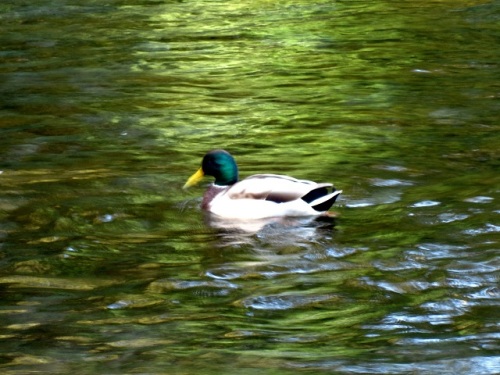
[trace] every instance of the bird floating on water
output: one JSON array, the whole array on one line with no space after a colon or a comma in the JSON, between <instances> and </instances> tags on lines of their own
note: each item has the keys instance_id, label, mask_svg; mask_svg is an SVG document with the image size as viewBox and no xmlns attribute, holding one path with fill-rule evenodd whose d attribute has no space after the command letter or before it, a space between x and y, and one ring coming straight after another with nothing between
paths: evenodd
<instances>
[{"instance_id":1,"label":"bird floating on water","mask_svg":"<svg viewBox=\"0 0 500 375\"><path fill-rule=\"evenodd\" d=\"M332 183L318 183L306 180L299 180L289 176L272 174L257 174L238 181L238 167L232 155L224 150L214 150L207 153L203 158L201 168L188 179L183 188L187 188L200 182L205 175L212 176L216 179L207 189L203 198L201 208L223 218L249 220L276 217L303 217L328 216L328 211L342 191L336 191Z\"/></svg>"}]
</instances>

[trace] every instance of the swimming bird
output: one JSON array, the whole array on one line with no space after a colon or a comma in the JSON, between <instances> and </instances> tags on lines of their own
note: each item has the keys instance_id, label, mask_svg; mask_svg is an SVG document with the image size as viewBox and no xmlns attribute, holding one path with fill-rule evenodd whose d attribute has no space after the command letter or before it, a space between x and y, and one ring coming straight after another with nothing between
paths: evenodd
<instances>
[{"instance_id":1,"label":"swimming bird","mask_svg":"<svg viewBox=\"0 0 500 375\"><path fill-rule=\"evenodd\" d=\"M204 176L211 176L216 179L208 188L204 194L201 206L204 210L223 218L238 219L259 219L275 217L306 217L328 215L328 211L342 191L336 191L331 183L318 183L306 180L300 180L286 175L268 174L258 174L250 176L242 180L238 180L238 167L235 160L231 154L224 150L219 149L208 152L203 158L201 168L188 179L184 186L185 189L194 185L201 181Z\"/></svg>"}]
</instances>

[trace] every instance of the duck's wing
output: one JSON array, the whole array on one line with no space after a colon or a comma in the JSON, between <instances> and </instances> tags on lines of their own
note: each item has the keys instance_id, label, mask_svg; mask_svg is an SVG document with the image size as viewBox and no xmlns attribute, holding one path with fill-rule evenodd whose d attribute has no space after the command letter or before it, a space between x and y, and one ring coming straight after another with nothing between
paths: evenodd
<instances>
[{"instance_id":1,"label":"duck's wing","mask_svg":"<svg viewBox=\"0 0 500 375\"><path fill-rule=\"evenodd\" d=\"M307 180L299 180L289 176L270 174L258 174L246 178L231 186L226 192L230 199L247 199L266 200L281 203L293 201L301 198L308 203L312 202L328 194L330 189L333 185L329 183L318 183Z\"/></svg>"}]
</instances>

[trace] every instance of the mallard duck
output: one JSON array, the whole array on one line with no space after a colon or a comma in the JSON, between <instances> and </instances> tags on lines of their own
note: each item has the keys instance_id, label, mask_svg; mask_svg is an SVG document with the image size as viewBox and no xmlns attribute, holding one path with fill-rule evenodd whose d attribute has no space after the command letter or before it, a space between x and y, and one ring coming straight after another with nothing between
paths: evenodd
<instances>
[{"instance_id":1,"label":"mallard duck","mask_svg":"<svg viewBox=\"0 0 500 375\"><path fill-rule=\"evenodd\" d=\"M261 174L253 175L242 180L238 181L238 167L232 155L224 150L214 150L207 153L203 158L201 168L188 179L184 186L184 190L200 182L205 175L212 176L216 179L209 187L204 195L201 206L205 210L223 218L240 219L258 219L288 216L292 217L317 216L325 215L327 211L334 203L341 191L336 191L331 183L318 183L306 180L299 180L289 176L272 174Z\"/></svg>"}]
</instances>

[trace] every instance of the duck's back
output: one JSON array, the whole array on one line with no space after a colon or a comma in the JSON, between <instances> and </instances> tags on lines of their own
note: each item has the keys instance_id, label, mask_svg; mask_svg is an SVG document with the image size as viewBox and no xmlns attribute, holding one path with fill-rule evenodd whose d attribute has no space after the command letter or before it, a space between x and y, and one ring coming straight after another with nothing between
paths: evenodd
<instances>
[{"instance_id":1,"label":"duck's back","mask_svg":"<svg viewBox=\"0 0 500 375\"><path fill-rule=\"evenodd\" d=\"M279 203L292 201L305 196L311 191L323 187L333 187L330 183L318 183L306 180L299 180L289 176L272 174L257 174L244 179L231 186L226 193L230 199L256 199L267 200Z\"/></svg>"}]
</instances>

